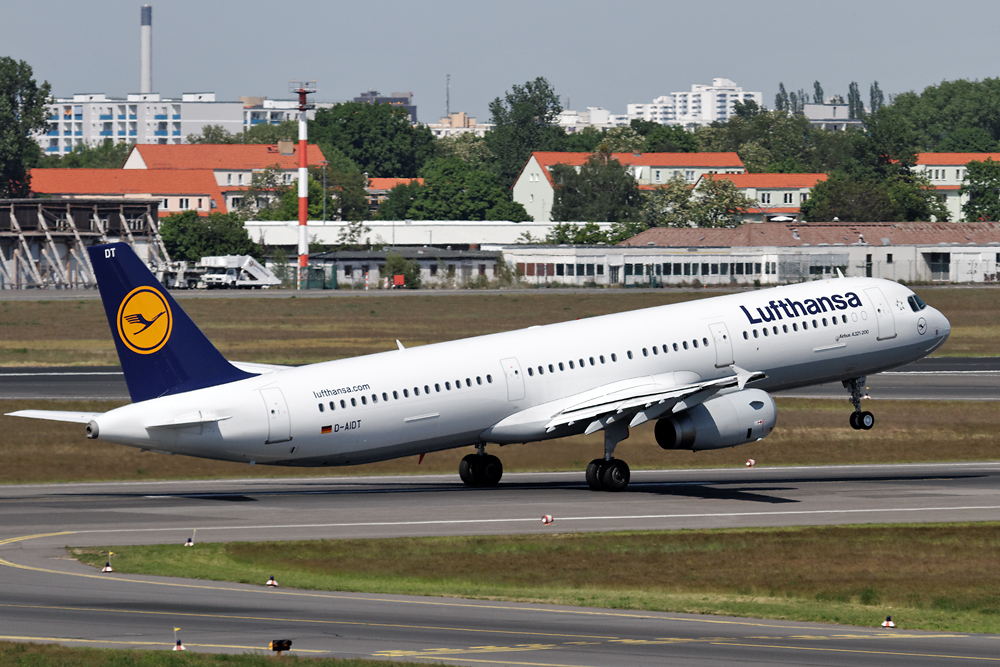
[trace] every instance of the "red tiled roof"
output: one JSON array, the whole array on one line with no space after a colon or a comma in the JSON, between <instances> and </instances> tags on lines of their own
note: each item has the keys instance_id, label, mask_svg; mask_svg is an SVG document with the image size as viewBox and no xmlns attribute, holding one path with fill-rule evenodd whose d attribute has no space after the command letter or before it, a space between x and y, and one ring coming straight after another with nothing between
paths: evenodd
<instances>
[{"instance_id":1,"label":"red tiled roof","mask_svg":"<svg viewBox=\"0 0 1000 667\"><path fill-rule=\"evenodd\" d=\"M181 144L173 145L143 144L135 145L131 151L139 153L147 169L221 169L244 170L261 169L277 164L283 170L298 169L298 145L296 141L293 155L283 155L278 152L277 145L255 144ZM308 144L307 149L307 162L309 166L320 166L325 158L317 144Z\"/></svg>"},{"instance_id":2,"label":"red tiled roof","mask_svg":"<svg viewBox=\"0 0 1000 667\"><path fill-rule=\"evenodd\" d=\"M988 158L1000 163L1000 153L918 153L916 165L956 166L965 165L973 161L986 161Z\"/></svg>"},{"instance_id":3,"label":"red tiled roof","mask_svg":"<svg viewBox=\"0 0 1000 667\"><path fill-rule=\"evenodd\" d=\"M829 175L822 173L744 173L742 174L717 174L705 175L717 179L726 179L731 181L739 188L812 188L819 182L827 180Z\"/></svg>"},{"instance_id":4,"label":"red tiled roof","mask_svg":"<svg viewBox=\"0 0 1000 667\"><path fill-rule=\"evenodd\" d=\"M732 229L676 228L651 228L619 245L637 247L651 245L665 247L729 247L846 245L865 243L872 246L883 246L885 238L889 245L984 244L1000 242L1000 222L946 223L916 222L893 223L748 223Z\"/></svg>"},{"instance_id":5,"label":"red tiled roof","mask_svg":"<svg viewBox=\"0 0 1000 667\"><path fill-rule=\"evenodd\" d=\"M64 169L47 168L31 170L31 190L39 194L64 195L128 195L158 198L167 195L196 196L209 197L216 201L216 212L226 213L225 200L216 182L214 173L207 169L162 169L152 170L92 169Z\"/></svg>"},{"instance_id":6,"label":"red tiled roof","mask_svg":"<svg viewBox=\"0 0 1000 667\"><path fill-rule=\"evenodd\" d=\"M401 184L408 184L414 181L422 185L424 182L424 178L369 178L368 187L368 191L387 191Z\"/></svg>"}]
</instances>

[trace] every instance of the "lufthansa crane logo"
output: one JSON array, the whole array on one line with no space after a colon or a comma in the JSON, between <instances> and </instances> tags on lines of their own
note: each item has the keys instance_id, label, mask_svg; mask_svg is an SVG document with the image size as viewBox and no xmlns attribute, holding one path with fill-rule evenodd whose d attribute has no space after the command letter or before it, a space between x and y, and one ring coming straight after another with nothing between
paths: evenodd
<instances>
[{"instance_id":1,"label":"lufthansa crane logo","mask_svg":"<svg viewBox=\"0 0 1000 667\"><path fill-rule=\"evenodd\" d=\"M117 329L119 337L130 350L139 354L152 354L161 349L168 342L172 328L172 314L165 298L156 288L143 286L134 289L124 298L118 310L117 321Z\"/></svg>"}]
</instances>

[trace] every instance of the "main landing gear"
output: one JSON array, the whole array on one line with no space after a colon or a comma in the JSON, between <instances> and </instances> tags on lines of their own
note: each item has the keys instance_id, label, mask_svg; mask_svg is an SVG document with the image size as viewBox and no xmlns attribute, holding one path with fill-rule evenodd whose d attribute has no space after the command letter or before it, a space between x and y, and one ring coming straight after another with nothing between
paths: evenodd
<instances>
[{"instance_id":1,"label":"main landing gear","mask_svg":"<svg viewBox=\"0 0 1000 667\"><path fill-rule=\"evenodd\" d=\"M860 402L863 396L862 390L866 380L865 376L842 381L844 386L851 394L850 400L856 410L850 415L849 421L852 428L856 430L869 430L874 426L875 420L871 412L861 410Z\"/></svg>"},{"instance_id":2,"label":"main landing gear","mask_svg":"<svg viewBox=\"0 0 1000 667\"><path fill-rule=\"evenodd\" d=\"M586 480L589 487L596 491L622 491L628 486L630 479L630 469L625 461L613 458L613 453L617 444L629 436L627 422L613 422L605 424L605 455L603 459L595 459L588 464L586 471Z\"/></svg>"},{"instance_id":3,"label":"main landing gear","mask_svg":"<svg viewBox=\"0 0 1000 667\"><path fill-rule=\"evenodd\" d=\"M459 467L460 478L468 487L494 487L500 482L503 472L502 462L497 456L484 454L484 445L479 445L477 453L465 456L461 461Z\"/></svg>"}]
</instances>

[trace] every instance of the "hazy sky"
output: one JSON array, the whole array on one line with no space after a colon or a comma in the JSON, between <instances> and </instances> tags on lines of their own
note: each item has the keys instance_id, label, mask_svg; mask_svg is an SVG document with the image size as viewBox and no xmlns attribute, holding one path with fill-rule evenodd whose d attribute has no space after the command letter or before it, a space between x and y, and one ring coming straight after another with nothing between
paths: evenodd
<instances>
[{"instance_id":1,"label":"hazy sky","mask_svg":"<svg viewBox=\"0 0 1000 667\"><path fill-rule=\"evenodd\" d=\"M763 91L765 105L772 106L779 81L791 92L820 80L826 93L847 95L848 83L857 81L867 105L869 84L876 79L886 94L921 89L945 80L997 77L996 31L1000 21L1000 3L983 0L924 1L688 0L681 2L562 0L449 1L445 0L353 2L322 0L240 0L153 0L153 91L171 98L186 92L216 92L218 100L234 100L244 94L286 99L290 79L317 79L316 101L346 101L365 90L412 91L421 122L433 122L445 112L445 75L451 74L451 108L488 121L488 103L514 85L544 75L570 109L596 105L624 114L628 102L641 102L720 77L732 79L746 90ZM50 81L55 96L102 92L118 97L139 90L139 29L141 0L6 0L0 14L0 54L29 62L37 79Z\"/></svg>"}]
</instances>

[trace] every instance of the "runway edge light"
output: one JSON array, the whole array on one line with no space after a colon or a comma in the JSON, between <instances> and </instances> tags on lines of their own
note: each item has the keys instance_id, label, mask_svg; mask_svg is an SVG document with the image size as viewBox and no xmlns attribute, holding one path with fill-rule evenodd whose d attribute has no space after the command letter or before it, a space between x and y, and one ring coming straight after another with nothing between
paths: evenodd
<instances>
[{"instance_id":1,"label":"runway edge light","mask_svg":"<svg viewBox=\"0 0 1000 667\"><path fill-rule=\"evenodd\" d=\"M885 621L881 624L881 627L888 628L895 628L896 624L892 621L891 616L887 616Z\"/></svg>"},{"instance_id":2,"label":"runway edge light","mask_svg":"<svg viewBox=\"0 0 1000 667\"><path fill-rule=\"evenodd\" d=\"M275 579L272 575L266 583L265 585L269 587L278 587L278 584Z\"/></svg>"},{"instance_id":3,"label":"runway edge light","mask_svg":"<svg viewBox=\"0 0 1000 667\"><path fill-rule=\"evenodd\" d=\"M541 520L543 525L549 525L553 523L554 519L552 515L544 515Z\"/></svg>"},{"instance_id":4,"label":"runway edge light","mask_svg":"<svg viewBox=\"0 0 1000 667\"><path fill-rule=\"evenodd\" d=\"M279 640L272 640L269 644L269 649L275 652L279 656L284 651L290 651L292 644L292 640L288 639L281 639Z\"/></svg>"}]
</instances>

